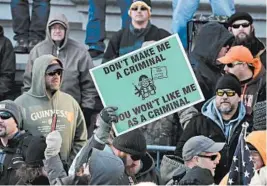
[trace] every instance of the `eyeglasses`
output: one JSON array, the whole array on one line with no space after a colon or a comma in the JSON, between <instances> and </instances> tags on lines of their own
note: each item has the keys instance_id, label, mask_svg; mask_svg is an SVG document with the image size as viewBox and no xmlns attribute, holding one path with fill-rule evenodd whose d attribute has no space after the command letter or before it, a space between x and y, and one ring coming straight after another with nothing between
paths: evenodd
<instances>
[{"instance_id":1,"label":"eyeglasses","mask_svg":"<svg viewBox=\"0 0 267 186\"><path fill-rule=\"evenodd\" d=\"M227 67L232 68L237 65L244 64L241 62L234 62L232 63L226 64Z\"/></svg>"},{"instance_id":2,"label":"eyeglasses","mask_svg":"<svg viewBox=\"0 0 267 186\"><path fill-rule=\"evenodd\" d=\"M242 26L244 28L246 28L250 26L250 23L243 23L241 24L234 24L231 26L235 29L241 28L239 27Z\"/></svg>"},{"instance_id":3,"label":"eyeglasses","mask_svg":"<svg viewBox=\"0 0 267 186\"><path fill-rule=\"evenodd\" d=\"M12 117L12 114L8 112L0 112L0 117L2 120L6 120Z\"/></svg>"},{"instance_id":4,"label":"eyeglasses","mask_svg":"<svg viewBox=\"0 0 267 186\"><path fill-rule=\"evenodd\" d=\"M209 156L203 155L196 155L199 157L208 158L212 161L216 160L218 158L219 161L221 157L219 152L218 154L217 152L217 154Z\"/></svg>"},{"instance_id":5,"label":"eyeglasses","mask_svg":"<svg viewBox=\"0 0 267 186\"><path fill-rule=\"evenodd\" d=\"M57 75L61 76L62 72L61 70L57 70L52 72L46 73L46 75L51 76L53 76L57 74Z\"/></svg>"},{"instance_id":6,"label":"eyeglasses","mask_svg":"<svg viewBox=\"0 0 267 186\"><path fill-rule=\"evenodd\" d=\"M148 10L147 9L146 7L142 6L140 7L139 5L139 10L144 11ZM138 6L134 7L132 7L131 10L133 11L137 11L138 10Z\"/></svg>"},{"instance_id":7,"label":"eyeglasses","mask_svg":"<svg viewBox=\"0 0 267 186\"><path fill-rule=\"evenodd\" d=\"M231 90L223 90L219 89L216 91L216 95L219 96L223 96L225 93L228 97L232 97L237 93L235 91Z\"/></svg>"},{"instance_id":8,"label":"eyeglasses","mask_svg":"<svg viewBox=\"0 0 267 186\"><path fill-rule=\"evenodd\" d=\"M132 160L136 161L141 159L141 156L135 155L130 155Z\"/></svg>"}]
</instances>

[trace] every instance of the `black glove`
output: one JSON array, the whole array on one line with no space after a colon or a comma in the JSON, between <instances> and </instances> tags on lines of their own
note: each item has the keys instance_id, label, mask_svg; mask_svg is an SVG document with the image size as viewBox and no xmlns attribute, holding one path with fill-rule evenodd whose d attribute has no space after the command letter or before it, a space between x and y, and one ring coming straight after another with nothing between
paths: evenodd
<instances>
[{"instance_id":1,"label":"black glove","mask_svg":"<svg viewBox=\"0 0 267 186\"><path fill-rule=\"evenodd\" d=\"M103 111L100 112L99 123L99 127L97 129L95 135L96 133L97 138L106 143L108 139L112 124L112 122L116 122L117 121L117 117L115 113L115 112L117 109L117 107L107 107L101 110Z\"/></svg>"}]
</instances>

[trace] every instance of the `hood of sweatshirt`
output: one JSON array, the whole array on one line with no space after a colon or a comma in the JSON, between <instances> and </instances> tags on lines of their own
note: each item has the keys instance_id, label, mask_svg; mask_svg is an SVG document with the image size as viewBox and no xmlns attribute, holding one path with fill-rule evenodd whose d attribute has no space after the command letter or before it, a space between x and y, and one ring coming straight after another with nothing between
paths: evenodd
<instances>
[{"instance_id":1,"label":"hood of sweatshirt","mask_svg":"<svg viewBox=\"0 0 267 186\"><path fill-rule=\"evenodd\" d=\"M57 58L52 55L42 55L34 61L34 63L32 71L32 84L31 89L25 94L29 94L34 97L47 97L48 99L48 95L46 90L45 73L47 68L51 63L54 59L55 60L59 63L61 67L63 67L62 62ZM62 79L61 77L61 81L62 83ZM62 75L61 76L62 78Z\"/></svg>"},{"instance_id":2,"label":"hood of sweatshirt","mask_svg":"<svg viewBox=\"0 0 267 186\"><path fill-rule=\"evenodd\" d=\"M267 144L266 139L267 135L266 137L266 130L261 130L263 131L254 131L249 134L246 138L246 142L247 142L254 146L260 154L264 163L265 167L266 165L266 159L267 161L266 152L266 148Z\"/></svg>"},{"instance_id":3,"label":"hood of sweatshirt","mask_svg":"<svg viewBox=\"0 0 267 186\"><path fill-rule=\"evenodd\" d=\"M48 40L55 45L56 48L59 47L60 50L61 49L65 47L69 37L69 24L67 19L65 15L63 14L57 14L55 15L50 17L50 18L47 25L46 32L46 39ZM65 28L65 34L64 41L62 42L60 46L57 46L57 44L52 40L51 35L51 25L58 23L64 26Z\"/></svg>"}]
</instances>

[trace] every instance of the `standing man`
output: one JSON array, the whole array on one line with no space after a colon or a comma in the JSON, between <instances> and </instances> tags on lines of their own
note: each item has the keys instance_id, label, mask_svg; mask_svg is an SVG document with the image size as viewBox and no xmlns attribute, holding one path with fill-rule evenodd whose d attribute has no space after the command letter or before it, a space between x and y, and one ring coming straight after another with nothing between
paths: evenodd
<instances>
[{"instance_id":1,"label":"standing man","mask_svg":"<svg viewBox=\"0 0 267 186\"><path fill-rule=\"evenodd\" d=\"M30 18L29 5L29 0L11 0L11 10L12 16L13 30L15 34L14 39L16 42L14 49L16 53L29 53L34 46L41 41L45 39L45 31L50 12L50 0L33 0L32 11L31 17Z\"/></svg>"},{"instance_id":2,"label":"standing man","mask_svg":"<svg viewBox=\"0 0 267 186\"><path fill-rule=\"evenodd\" d=\"M24 83L23 91L26 92L31 88L32 78L32 67L34 63L36 58L46 54L51 54L59 58L62 62L65 73L63 74L63 78L61 87L61 91L69 94L78 102L82 109L84 114L87 125L88 131L88 135L91 136L93 129L93 123L90 127L91 120L91 116L94 112L102 109L101 102L99 110L96 107L96 100L98 100L98 94L95 88L94 84L90 75L89 70L94 67L92 60L85 47L81 44L74 40L69 37L69 32L70 30L68 21L64 14L58 14L53 17L52 16L47 26L47 38L43 41L32 50L29 56L29 60L27 66L25 70L23 83Z\"/></svg>"},{"instance_id":3,"label":"standing man","mask_svg":"<svg viewBox=\"0 0 267 186\"><path fill-rule=\"evenodd\" d=\"M264 67L258 58L254 58L249 49L243 46L233 46L228 52L225 56L218 59L221 63L225 65L224 70L227 73L234 74L238 78L241 83L242 89L242 94L241 98L246 107L246 112L248 116L250 116L252 122L253 108L257 102L266 100L266 71Z\"/></svg>"},{"instance_id":4,"label":"standing man","mask_svg":"<svg viewBox=\"0 0 267 186\"><path fill-rule=\"evenodd\" d=\"M241 101L241 86L239 80L235 76L227 74L221 77L218 81L216 85L216 95L207 101L203 106L201 112L202 114L196 116L192 118L190 122L185 129L178 143L175 152L176 155L182 157L182 150L184 145L187 140L194 136L201 135L205 136L217 142L221 142L226 143L224 147L221 152L221 156L222 160L220 162L217 166L215 172L215 183L218 184L225 174L229 171L232 160L238 141L239 135L241 131L242 127L242 123L246 121L246 113L244 104ZM248 130L250 133L252 126Z\"/></svg>"},{"instance_id":5,"label":"standing man","mask_svg":"<svg viewBox=\"0 0 267 186\"><path fill-rule=\"evenodd\" d=\"M144 45L149 44L149 41L152 42L160 40L170 35L165 29L161 29L150 23L151 11L151 0L133 0L133 1L128 12L132 20L131 24L127 27L118 31L114 34L109 42L107 49L104 54L102 63L106 62L113 59L131 52L142 47Z\"/></svg>"},{"instance_id":6,"label":"standing man","mask_svg":"<svg viewBox=\"0 0 267 186\"><path fill-rule=\"evenodd\" d=\"M4 36L4 31L2 26L0 24L0 101L5 100L8 95L9 94L14 82L15 77L16 67L15 55L14 50L12 44L10 40Z\"/></svg>"},{"instance_id":7,"label":"standing man","mask_svg":"<svg viewBox=\"0 0 267 186\"><path fill-rule=\"evenodd\" d=\"M32 140L39 142L40 136L33 137L30 133L20 129L22 124L21 111L18 105L16 105L13 101L9 100L5 100L0 102L0 165L1 169L0 173L0 185L14 185L18 182L19 178L16 174L16 172L23 163L24 163L28 148L29 145Z\"/></svg>"},{"instance_id":8,"label":"standing man","mask_svg":"<svg viewBox=\"0 0 267 186\"><path fill-rule=\"evenodd\" d=\"M32 73L33 79L31 89L16 99L15 102L23 108L23 129L29 130L33 135L40 134L46 136L53 128L52 121L56 120L56 128L61 134L63 138L63 142L60 153L62 161L70 165L72 161L78 152L86 142L87 138L87 132L84 117L79 105L69 94L64 93L59 90L62 82L63 72L63 64L59 59L51 55L43 55L35 60Z\"/></svg>"},{"instance_id":9,"label":"standing man","mask_svg":"<svg viewBox=\"0 0 267 186\"><path fill-rule=\"evenodd\" d=\"M245 12L237 12L231 16L228 20L228 30L234 35L236 39L234 43L234 45L243 45L247 47L251 52L254 57L260 58L260 59L266 69L266 47L255 35L255 28L253 24L253 19L249 13Z\"/></svg>"}]
</instances>

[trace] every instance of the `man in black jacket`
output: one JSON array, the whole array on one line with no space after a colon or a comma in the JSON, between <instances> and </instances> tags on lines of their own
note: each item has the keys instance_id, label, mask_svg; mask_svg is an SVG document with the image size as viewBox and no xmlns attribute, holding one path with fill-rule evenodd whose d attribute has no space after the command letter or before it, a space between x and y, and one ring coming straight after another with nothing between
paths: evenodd
<instances>
[{"instance_id":1,"label":"man in black jacket","mask_svg":"<svg viewBox=\"0 0 267 186\"><path fill-rule=\"evenodd\" d=\"M131 24L126 28L120 30L114 34L109 42L107 49L104 55L102 63L104 63L108 61L131 52L142 47L142 46L150 43L156 41L160 40L170 35L170 33L163 29L161 29L150 23L151 11L151 0L134 0L129 10L129 14L132 20Z\"/></svg>"},{"instance_id":2,"label":"man in black jacket","mask_svg":"<svg viewBox=\"0 0 267 186\"><path fill-rule=\"evenodd\" d=\"M215 172L215 176L214 180L217 185L223 177L229 170L237 143L238 143L238 138L242 128L242 123L246 121L246 113L244 104L240 100L241 90L241 86L239 81L234 75L226 74L219 79L216 85L216 96L212 98L205 103L202 108L202 114L194 117L187 126L184 131L178 143L176 149L175 154L181 157L182 153L182 149L186 141L190 138L194 136L203 135L210 138L216 142L221 142L226 143L221 153L221 161L217 166ZM252 126L248 128L251 130Z\"/></svg>"},{"instance_id":3,"label":"man in black jacket","mask_svg":"<svg viewBox=\"0 0 267 186\"><path fill-rule=\"evenodd\" d=\"M10 91L12 86L13 86L15 76L16 68L15 54L14 51L12 44L10 40L4 36L4 31L2 26L0 26L0 101L4 100Z\"/></svg>"},{"instance_id":4,"label":"man in black jacket","mask_svg":"<svg viewBox=\"0 0 267 186\"><path fill-rule=\"evenodd\" d=\"M32 140L36 140L39 136L33 137L30 133L20 130L22 123L21 112L19 107L12 101L8 100L0 101L0 141L1 139L0 146L0 185L15 185L18 181L18 176L16 176L16 171L23 163L25 159L27 150L29 145Z\"/></svg>"},{"instance_id":5,"label":"man in black jacket","mask_svg":"<svg viewBox=\"0 0 267 186\"><path fill-rule=\"evenodd\" d=\"M266 47L255 35L255 28L253 24L253 19L249 13L245 12L237 12L231 16L228 20L228 30L235 36L235 40L234 45L243 45L247 47L251 52L254 57L258 57L262 60L261 61L265 68L266 68Z\"/></svg>"},{"instance_id":6,"label":"man in black jacket","mask_svg":"<svg viewBox=\"0 0 267 186\"><path fill-rule=\"evenodd\" d=\"M204 96L206 100L210 99L213 95L213 94L217 80L221 77L223 65L220 64L217 60L217 58L224 56L229 49L234 39L233 35L229 33L229 31L222 25L215 22L211 22L204 25L201 29L196 39L195 46L192 52L190 53L189 58L191 64L194 70L195 74ZM194 106L198 109L199 111L204 102L201 103Z\"/></svg>"}]
</instances>

